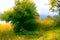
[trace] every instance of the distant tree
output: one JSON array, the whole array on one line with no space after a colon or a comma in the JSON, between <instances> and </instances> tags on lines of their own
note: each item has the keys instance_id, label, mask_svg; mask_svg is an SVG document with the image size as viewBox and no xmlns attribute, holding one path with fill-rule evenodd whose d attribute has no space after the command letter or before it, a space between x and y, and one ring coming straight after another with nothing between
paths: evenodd
<instances>
[{"instance_id":1,"label":"distant tree","mask_svg":"<svg viewBox=\"0 0 60 40\"><path fill-rule=\"evenodd\" d=\"M39 28L40 24L38 27L39 22L35 21L36 18L37 20L40 19L39 15L36 10L36 7L33 1L29 0L15 0L15 5L12 10L8 10L4 12L1 16L1 19L6 21L9 22L10 21L14 26L14 32L17 33L18 33L24 29L30 31L38 30L36 29ZM30 20L30 21L29 22L29 20Z\"/></svg>"},{"instance_id":2,"label":"distant tree","mask_svg":"<svg viewBox=\"0 0 60 40\"><path fill-rule=\"evenodd\" d=\"M55 15L54 14L53 19L55 21L54 25L55 24L54 26L58 28L60 27L60 16Z\"/></svg>"},{"instance_id":3,"label":"distant tree","mask_svg":"<svg viewBox=\"0 0 60 40\"><path fill-rule=\"evenodd\" d=\"M53 19L54 19L56 23L56 27L60 27L60 20L59 22L60 19L60 0L49 0L51 8L50 6L50 10L53 12L56 12L57 11L59 15L59 16L54 16Z\"/></svg>"}]
</instances>

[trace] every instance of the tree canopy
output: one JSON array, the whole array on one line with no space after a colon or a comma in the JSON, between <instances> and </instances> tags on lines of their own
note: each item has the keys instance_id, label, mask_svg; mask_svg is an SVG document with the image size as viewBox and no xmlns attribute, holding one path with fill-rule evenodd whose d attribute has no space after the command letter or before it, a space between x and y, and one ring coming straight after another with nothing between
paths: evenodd
<instances>
[{"instance_id":1,"label":"tree canopy","mask_svg":"<svg viewBox=\"0 0 60 40\"><path fill-rule=\"evenodd\" d=\"M60 17L60 0L49 0L50 3L49 3L51 7L50 6L50 11L54 12L58 12Z\"/></svg>"},{"instance_id":2,"label":"tree canopy","mask_svg":"<svg viewBox=\"0 0 60 40\"><path fill-rule=\"evenodd\" d=\"M33 20L38 19L36 20L40 19L40 17L36 10L36 7L33 1L31 0L15 0L15 6L11 9L4 12L1 16L1 20L5 20L5 21L10 22L14 25L14 29L15 33L19 32L18 33L22 30L24 29L30 31L37 30L35 29L39 28L38 24L40 23L36 21ZM29 20L30 20L30 21L29 22ZM37 26L36 27L36 25L37 25ZM30 28L30 29L29 30L29 28Z\"/></svg>"},{"instance_id":3,"label":"tree canopy","mask_svg":"<svg viewBox=\"0 0 60 40\"><path fill-rule=\"evenodd\" d=\"M58 3L57 5L58 1L59 0L49 0L49 5L51 6L50 9L53 13L54 10L56 6L57 8Z\"/></svg>"}]
</instances>

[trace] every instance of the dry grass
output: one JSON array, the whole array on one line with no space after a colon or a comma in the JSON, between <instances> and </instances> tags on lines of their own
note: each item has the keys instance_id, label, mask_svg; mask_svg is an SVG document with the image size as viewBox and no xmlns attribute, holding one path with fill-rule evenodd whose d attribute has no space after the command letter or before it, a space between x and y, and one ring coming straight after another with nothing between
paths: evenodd
<instances>
[{"instance_id":1,"label":"dry grass","mask_svg":"<svg viewBox=\"0 0 60 40\"><path fill-rule=\"evenodd\" d=\"M0 24L0 32L9 31L12 29L12 25L7 23L8 24Z\"/></svg>"},{"instance_id":2,"label":"dry grass","mask_svg":"<svg viewBox=\"0 0 60 40\"><path fill-rule=\"evenodd\" d=\"M9 23L5 24L0 24L0 40L10 40L8 39L13 40L57 40L55 39L60 40L59 37L60 39L60 29L52 30L47 31L42 37L36 38L29 38L29 35L28 38L26 36L22 36L20 37L13 34L10 30L12 30L12 24L7 24ZM43 20L40 22L44 25L51 25L55 22L52 20Z\"/></svg>"},{"instance_id":3,"label":"dry grass","mask_svg":"<svg viewBox=\"0 0 60 40\"><path fill-rule=\"evenodd\" d=\"M54 24L54 20L48 19L46 20L41 20L41 24L43 28L49 27L53 25Z\"/></svg>"}]
</instances>

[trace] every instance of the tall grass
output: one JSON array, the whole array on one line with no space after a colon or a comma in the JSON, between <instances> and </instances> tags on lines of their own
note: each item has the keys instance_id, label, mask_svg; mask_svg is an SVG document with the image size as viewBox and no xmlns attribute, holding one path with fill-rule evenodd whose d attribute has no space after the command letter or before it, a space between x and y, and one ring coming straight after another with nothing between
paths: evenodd
<instances>
[{"instance_id":1,"label":"tall grass","mask_svg":"<svg viewBox=\"0 0 60 40\"><path fill-rule=\"evenodd\" d=\"M39 35L35 36L36 35L31 36L33 35L28 35L24 36L26 35L21 35L19 36L14 34L13 31L13 25L11 24L6 23L8 24L0 24L0 40L60 40L60 28L52 29L54 30L48 29L50 30L44 31L46 30L43 30L47 28L47 30L49 26L49 28L53 27L52 24L53 26L54 22L53 20L41 20L41 25L43 26L39 26L43 28L40 28L40 31L36 32L35 33L38 34L39 32ZM25 31L21 33L24 34L28 34L26 33L30 34L34 34L34 33L34 32L30 32ZM42 37L41 35L42 33Z\"/></svg>"}]
</instances>

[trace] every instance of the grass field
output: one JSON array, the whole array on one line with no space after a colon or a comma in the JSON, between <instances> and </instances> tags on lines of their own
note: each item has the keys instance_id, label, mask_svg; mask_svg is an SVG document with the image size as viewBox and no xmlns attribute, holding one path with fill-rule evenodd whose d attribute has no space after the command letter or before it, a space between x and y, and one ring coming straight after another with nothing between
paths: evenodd
<instances>
[{"instance_id":1,"label":"grass field","mask_svg":"<svg viewBox=\"0 0 60 40\"><path fill-rule=\"evenodd\" d=\"M42 32L43 36L39 37L29 37L32 35L26 36L22 35L24 36L18 36L14 35L13 31L12 33L13 26L12 25L7 23L8 24L0 24L0 40L60 40L60 28L52 29L54 30L50 30L43 32L45 31ZM53 21L52 20L48 21L50 20L45 20L40 22L45 25L49 25L53 23Z\"/></svg>"}]
</instances>

